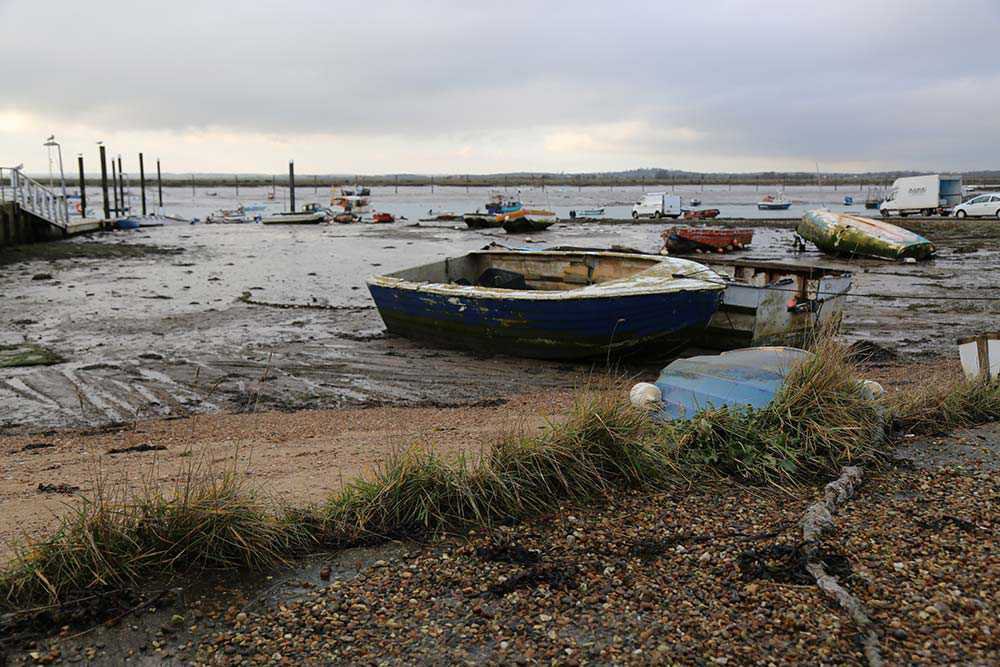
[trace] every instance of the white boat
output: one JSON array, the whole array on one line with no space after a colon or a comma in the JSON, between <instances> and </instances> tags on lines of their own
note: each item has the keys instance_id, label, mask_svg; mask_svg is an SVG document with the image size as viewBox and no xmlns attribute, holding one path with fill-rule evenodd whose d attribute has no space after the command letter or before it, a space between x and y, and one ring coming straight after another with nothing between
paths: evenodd
<instances>
[{"instance_id":1,"label":"white boat","mask_svg":"<svg viewBox=\"0 0 1000 667\"><path fill-rule=\"evenodd\" d=\"M760 200L757 204L758 210L786 210L790 208L791 202L786 199L783 194L779 193L774 195L767 195Z\"/></svg>"},{"instance_id":2,"label":"white boat","mask_svg":"<svg viewBox=\"0 0 1000 667\"><path fill-rule=\"evenodd\" d=\"M319 224L327 221L330 217L328 211L319 208L315 204L310 208L300 212L285 212L264 216L259 219L260 224Z\"/></svg>"}]
</instances>

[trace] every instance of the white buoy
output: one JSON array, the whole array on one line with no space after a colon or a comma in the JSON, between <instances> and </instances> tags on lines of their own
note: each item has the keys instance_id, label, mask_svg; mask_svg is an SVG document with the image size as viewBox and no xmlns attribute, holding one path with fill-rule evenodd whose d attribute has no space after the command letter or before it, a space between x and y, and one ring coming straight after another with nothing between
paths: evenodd
<instances>
[{"instance_id":1,"label":"white buoy","mask_svg":"<svg viewBox=\"0 0 1000 667\"><path fill-rule=\"evenodd\" d=\"M662 391L654 384L644 382L640 382L633 386L630 392L629 398L632 405L640 409L647 410L656 410L660 408L662 403Z\"/></svg>"},{"instance_id":2,"label":"white buoy","mask_svg":"<svg viewBox=\"0 0 1000 667\"><path fill-rule=\"evenodd\" d=\"M863 395L870 400L876 400L885 394L885 391L881 384L872 380L861 380L860 387Z\"/></svg>"}]
</instances>

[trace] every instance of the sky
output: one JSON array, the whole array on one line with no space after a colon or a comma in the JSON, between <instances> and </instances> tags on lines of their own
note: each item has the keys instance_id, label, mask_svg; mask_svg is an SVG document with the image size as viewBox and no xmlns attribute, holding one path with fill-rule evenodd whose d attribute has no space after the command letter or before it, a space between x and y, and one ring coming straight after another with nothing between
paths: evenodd
<instances>
[{"instance_id":1,"label":"sky","mask_svg":"<svg viewBox=\"0 0 1000 667\"><path fill-rule=\"evenodd\" d=\"M1000 168L1000 0L702 0L446 1L232 0L149 2L142 0L57 1L0 0L0 166L23 164L29 171L47 172L49 161L43 140L54 133L68 164L83 152L89 171L96 169L98 140L116 154L162 159L164 172L281 173L294 158L298 173L380 174L401 173L591 172L650 167L704 171L856 171L910 169L951 171Z\"/></svg>"}]
</instances>

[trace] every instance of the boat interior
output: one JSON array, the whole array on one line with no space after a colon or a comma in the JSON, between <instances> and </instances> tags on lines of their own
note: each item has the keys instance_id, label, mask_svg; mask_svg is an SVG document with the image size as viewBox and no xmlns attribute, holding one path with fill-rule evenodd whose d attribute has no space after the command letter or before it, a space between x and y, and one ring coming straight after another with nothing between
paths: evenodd
<instances>
[{"instance_id":1,"label":"boat interior","mask_svg":"<svg viewBox=\"0 0 1000 667\"><path fill-rule=\"evenodd\" d=\"M817 299L824 287L828 287L824 278L845 278L849 282L852 276L850 271L829 267L790 264L777 262L765 262L715 261L709 259L704 262L725 279L732 282L752 287L767 287L781 289L795 295L797 300Z\"/></svg>"},{"instance_id":2,"label":"boat interior","mask_svg":"<svg viewBox=\"0 0 1000 667\"><path fill-rule=\"evenodd\" d=\"M568 290L628 278L659 263L658 258L646 256L599 255L591 253L543 252L506 252L484 251L445 260L389 274L390 277L413 282L443 284L472 285L497 289L530 290Z\"/></svg>"}]
</instances>

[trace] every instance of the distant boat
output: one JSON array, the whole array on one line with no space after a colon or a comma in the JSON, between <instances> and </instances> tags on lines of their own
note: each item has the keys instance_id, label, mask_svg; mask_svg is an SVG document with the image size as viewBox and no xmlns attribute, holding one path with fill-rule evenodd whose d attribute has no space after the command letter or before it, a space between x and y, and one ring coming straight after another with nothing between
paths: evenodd
<instances>
[{"instance_id":1,"label":"distant boat","mask_svg":"<svg viewBox=\"0 0 1000 667\"><path fill-rule=\"evenodd\" d=\"M569 214L570 219L595 219L604 217L605 213L605 208L595 208L591 209L571 210Z\"/></svg>"},{"instance_id":2,"label":"distant boat","mask_svg":"<svg viewBox=\"0 0 1000 667\"><path fill-rule=\"evenodd\" d=\"M814 243L820 250L828 254L850 256L863 256L894 260L909 258L924 259L932 255L936 250L933 244L927 239L910 231L884 221L854 215L834 213L826 210L812 210L804 214L795 231L803 238Z\"/></svg>"},{"instance_id":3,"label":"distant boat","mask_svg":"<svg viewBox=\"0 0 1000 667\"><path fill-rule=\"evenodd\" d=\"M328 219L328 213L320 210L294 213L290 212L284 212L262 217L259 220L261 224L288 225L296 225L319 224Z\"/></svg>"},{"instance_id":4,"label":"distant boat","mask_svg":"<svg viewBox=\"0 0 1000 667\"><path fill-rule=\"evenodd\" d=\"M121 230L132 230L140 228L140 222L138 218L132 217L117 218L114 223L115 228Z\"/></svg>"},{"instance_id":5,"label":"distant boat","mask_svg":"<svg viewBox=\"0 0 1000 667\"><path fill-rule=\"evenodd\" d=\"M443 221L453 221L462 220L463 216L450 211L440 211L436 212L432 209L428 210L427 217L418 219L422 222Z\"/></svg>"},{"instance_id":6,"label":"distant boat","mask_svg":"<svg viewBox=\"0 0 1000 667\"><path fill-rule=\"evenodd\" d=\"M690 198L689 204L690 206L694 206L694 207L702 205L702 201L698 198L696 197L691 199Z\"/></svg>"},{"instance_id":7,"label":"distant boat","mask_svg":"<svg viewBox=\"0 0 1000 667\"><path fill-rule=\"evenodd\" d=\"M775 195L765 195L757 204L758 210L788 210L792 203L785 199L783 194L779 194Z\"/></svg>"},{"instance_id":8,"label":"distant boat","mask_svg":"<svg viewBox=\"0 0 1000 667\"><path fill-rule=\"evenodd\" d=\"M708 268L687 260L624 253L577 251L548 252L490 251L478 252L368 279L368 287L389 333L451 346L533 358L567 359L628 352L650 347L664 351L686 343L701 332L720 304L724 282Z\"/></svg>"},{"instance_id":9,"label":"distant boat","mask_svg":"<svg viewBox=\"0 0 1000 667\"><path fill-rule=\"evenodd\" d=\"M720 215L720 210L716 208L710 208L712 209L692 210L684 210L681 216L684 219L714 219Z\"/></svg>"},{"instance_id":10,"label":"distant boat","mask_svg":"<svg viewBox=\"0 0 1000 667\"><path fill-rule=\"evenodd\" d=\"M865 203L865 208L877 210L883 200L879 190L870 188L867 192Z\"/></svg>"},{"instance_id":11,"label":"distant boat","mask_svg":"<svg viewBox=\"0 0 1000 667\"><path fill-rule=\"evenodd\" d=\"M239 207L229 210L221 209L208 215L205 220L205 224L239 224L251 222L254 219L247 215L244 207Z\"/></svg>"},{"instance_id":12,"label":"distant boat","mask_svg":"<svg viewBox=\"0 0 1000 667\"><path fill-rule=\"evenodd\" d=\"M854 200L853 196L849 195L845 195L843 199L843 204L846 206L851 206L854 204Z\"/></svg>"},{"instance_id":13,"label":"distant boat","mask_svg":"<svg viewBox=\"0 0 1000 667\"><path fill-rule=\"evenodd\" d=\"M395 217L391 213L383 212L377 212L372 214L372 223L390 223L395 222Z\"/></svg>"},{"instance_id":14,"label":"distant boat","mask_svg":"<svg viewBox=\"0 0 1000 667\"><path fill-rule=\"evenodd\" d=\"M501 227L503 223L502 217L496 214L484 213L468 213L463 215L463 220L470 229L497 228Z\"/></svg>"},{"instance_id":15,"label":"distant boat","mask_svg":"<svg viewBox=\"0 0 1000 667\"><path fill-rule=\"evenodd\" d=\"M371 195L371 191L370 188L358 185L352 188L341 188L341 195L347 197L367 197Z\"/></svg>"},{"instance_id":16,"label":"distant boat","mask_svg":"<svg viewBox=\"0 0 1000 667\"><path fill-rule=\"evenodd\" d=\"M503 229L510 234L544 231L557 222L558 218L554 212L546 210L521 208L515 211L501 214Z\"/></svg>"}]
</instances>

